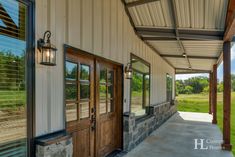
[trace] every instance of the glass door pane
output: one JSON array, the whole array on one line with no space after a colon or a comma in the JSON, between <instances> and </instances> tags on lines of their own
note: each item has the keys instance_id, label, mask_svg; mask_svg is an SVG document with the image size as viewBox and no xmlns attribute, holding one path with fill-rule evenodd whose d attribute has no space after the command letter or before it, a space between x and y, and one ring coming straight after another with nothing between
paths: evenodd
<instances>
[{"instance_id":1,"label":"glass door pane","mask_svg":"<svg viewBox=\"0 0 235 157\"><path fill-rule=\"evenodd\" d=\"M27 152L27 132L27 127L26 112L27 106L26 102L27 98L26 91L26 61L25 59L27 43L26 42L26 30L27 12L27 6L15 0L0 0L0 156L26 156Z\"/></svg>"}]
</instances>

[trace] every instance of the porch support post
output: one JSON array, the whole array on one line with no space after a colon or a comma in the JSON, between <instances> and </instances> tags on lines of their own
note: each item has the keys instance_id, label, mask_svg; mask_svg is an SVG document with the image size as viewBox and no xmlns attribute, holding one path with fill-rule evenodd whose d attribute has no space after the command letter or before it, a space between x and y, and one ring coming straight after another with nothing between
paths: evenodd
<instances>
[{"instance_id":1,"label":"porch support post","mask_svg":"<svg viewBox=\"0 0 235 157\"><path fill-rule=\"evenodd\" d=\"M212 98L212 72L210 72L209 75L209 114L212 114L212 100L211 102Z\"/></svg>"},{"instance_id":2,"label":"porch support post","mask_svg":"<svg viewBox=\"0 0 235 157\"><path fill-rule=\"evenodd\" d=\"M212 81L213 79L212 84L212 106L213 118L212 122L213 124L217 124L217 64L214 64L213 67L213 71L212 76L213 74L212 79L213 77Z\"/></svg>"},{"instance_id":3,"label":"porch support post","mask_svg":"<svg viewBox=\"0 0 235 157\"><path fill-rule=\"evenodd\" d=\"M224 143L222 144L222 148L225 150L229 150L229 152L232 148L232 146L230 142L230 136L231 114L231 59L231 52L230 42L224 42L223 49L223 84L224 88L223 93L223 137Z\"/></svg>"}]
</instances>

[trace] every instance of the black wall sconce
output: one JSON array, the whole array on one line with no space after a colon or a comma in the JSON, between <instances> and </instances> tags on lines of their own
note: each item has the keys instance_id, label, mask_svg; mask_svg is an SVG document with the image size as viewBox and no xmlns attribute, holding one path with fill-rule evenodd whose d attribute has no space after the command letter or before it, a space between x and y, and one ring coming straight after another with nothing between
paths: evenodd
<instances>
[{"instance_id":1,"label":"black wall sconce","mask_svg":"<svg viewBox=\"0 0 235 157\"><path fill-rule=\"evenodd\" d=\"M51 33L50 31L46 31L44 34L43 39L40 38L38 41L38 48L40 52L41 57L40 60L40 64L50 66L55 66L56 64L56 54L57 48L53 45L52 45L50 41Z\"/></svg>"},{"instance_id":2,"label":"black wall sconce","mask_svg":"<svg viewBox=\"0 0 235 157\"><path fill-rule=\"evenodd\" d=\"M131 63L128 63L125 68L125 72L124 70L125 74L125 78L128 79L132 79L132 68Z\"/></svg>"}]
</instances>

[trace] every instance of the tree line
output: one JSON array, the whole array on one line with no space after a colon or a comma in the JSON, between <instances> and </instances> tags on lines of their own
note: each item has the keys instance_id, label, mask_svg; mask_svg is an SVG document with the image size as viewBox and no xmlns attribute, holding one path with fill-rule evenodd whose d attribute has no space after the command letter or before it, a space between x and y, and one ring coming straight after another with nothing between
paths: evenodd
<instances>
[{"instance_id":1,"label":"tree line","mask_svg":"<svg viewBox=\"0 0 235 157\"><path fill-rule=\"evenodd\" d=\"M205 93L209 92L209 78L207 77L201 76L197 76L199 77L195 77L189 78L185 80L176 80L176 94L194 94ZM218 92L222 92L223 90L223 82L218 80L217 83L217 90ZM235 76L233 73L231 76L231 85L232 91L235 91Z\"/></svg>"}]
</instances>

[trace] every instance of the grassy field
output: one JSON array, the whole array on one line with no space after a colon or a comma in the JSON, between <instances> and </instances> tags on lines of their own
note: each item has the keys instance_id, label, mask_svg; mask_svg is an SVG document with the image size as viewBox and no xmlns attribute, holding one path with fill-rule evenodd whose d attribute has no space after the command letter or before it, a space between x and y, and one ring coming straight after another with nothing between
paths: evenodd
<instances>
[{"instance_id":1,"label":"grassy field","mask_svg":"<svg viewBox=\"0 0 235 157\"><path fill-rule=\"evenodd\" d=\"M178 104L178 110L180 111L199 112L208 113L209 108L208 103L208 94L193 94L191 95L181 95L177 96ZM223 97L222 93L218 93L217 98L217 111L218 125L222 132L223 122ZM232 111L231 116L232 123L231 121L232 129L231 135L232 143L233 147L235 147L235 120L235 92L233 92L232 95ZM235 148L233 148L233 153L235 156Z\"/></svg>"},{"instance_id":2,"label":"grassy field","mask_svg":"<svg viewBox=\"0 0 235 157\"><path fill-rule=\"evenodd\" d=\"M25 94L26 95L24 91L19 91L11 90L13 91L8 90L10 91L0 91L0 110L11 110L18 109L20 107L24 107L26 102L26 98Z\"/></svg>"}]
</instances>

